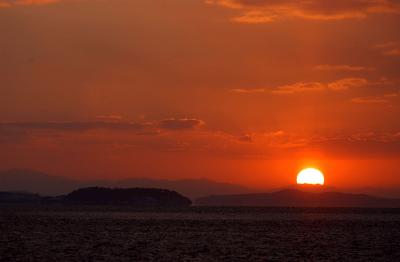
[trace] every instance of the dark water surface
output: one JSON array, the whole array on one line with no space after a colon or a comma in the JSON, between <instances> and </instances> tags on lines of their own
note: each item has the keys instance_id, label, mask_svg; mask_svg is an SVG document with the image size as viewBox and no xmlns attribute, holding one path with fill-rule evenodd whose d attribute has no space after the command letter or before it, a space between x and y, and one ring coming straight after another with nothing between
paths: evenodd
<instances>
[{"instance_id":1,"label":"dark water surface","mask_svg":"<svg viewBox=\"0 0 400 262\"><path fill-rule=\"evenodd\" d=\"M113 207L52 207L0 206L0 261L400 261L400 209L363 209L279 208L214 208L198 207L183 209L141 210Z\"/></svg>"}]
</instances>

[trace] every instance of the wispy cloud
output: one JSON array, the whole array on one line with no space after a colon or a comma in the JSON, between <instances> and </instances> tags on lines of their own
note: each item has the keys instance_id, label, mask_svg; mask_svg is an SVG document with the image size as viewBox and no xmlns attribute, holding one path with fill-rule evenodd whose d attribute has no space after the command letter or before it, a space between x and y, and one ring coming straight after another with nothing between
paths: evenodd
<instances>
[{"instance_id":1,"label":"wispy cloud","mask_svg":"<svg viewBox=\"0 0 400 262\"><path fill-rule=\"evenodd\" d=\"M367 17L372 14L400 14L400 4L394 0L355 0L351 1L345 0L338 0L334 1L320 0L297 1L289 0L275 0L271 1L267 0L206 0L205 3L218 5L233 9L242 10L242 13L232 19L234 22L255 24L260 23L269 23L278 20L288 18L296 18L312 20L325 20L362 19Z\"/></svg>"},{"instance_id":2,"label":"wispy cloud","mask_svg":"<svg viewBox=\"0 0 400 262\"><path fill-rule=\"evenodd\" d=\"M30 5L39 5L55 3L61 1L59 0L0 0L0 8L2 7L6 8L7 7L19 6Z\"/></svg>"},{"instance_id":3,"label":"wispy cloud","mask_svg":"<svg viewBox=\"0 0 400 262\"><path fill-rule=\"evenodd\" d=\"M388 100L381 97L356 97L358 98L354 98L351 100L353 103L360 104L385 104L389 102Z\"/></svg>"},{"instance_id":4,"label":"wispy cloud","mask_svg":"<svg viewBox=\"0 0 400 262\"><path fill-rule=\"evenodd\" d=\"M396 99L399 95L396 93L389 93L378 96L372 96L362 97L358 97L351 99L352 102L358 104L390 104L395 97Z\"/></svg>"},{"instance_id":5,"label":"wispy cloud","mask_svg":"<svg viewBox=\"0 0 400 262\"><path fill-rule=\"evenodd\" d=\"M306 83L300 82L301 83L297 83L288 85L280 86L271 91L274 94L284 94L282 95L289 94L299 93L310 92L321 91L326 89L326 85L322 83L316 82L310 82Z\"/></svg>"},{"instance_id":6,"label":"wispy cloud","mask_svg":"<svg viewBox=\"0 0 400 262\"><path fill-rule=\"evenodd\" d=\"M374 47L379 50L383 55L387 56L400 57L400 42L398 41L393 41L391 42L383 43L375 45Z\"/></svg>"},{"instance_id":7,"label":"wispy cloud","mask_svg":"<svg viewBox=\"0 0 400 262\"><path fill-rule=\"evenodd\" d=\"M254 142L254 138L252 134L244 134L240 136L239 135L238 140L242 142L246 142L249 143Z\"/></svg>"},{"instance_id":8,"label":"wispy cloud","mask_svg":"<svg viewBox=\"0 0 400 262\"><path fill-rule=\"evenodd\" d=\"M4 130L6 129L10 130L14 129L35 130L52 130L75 131L84 131L96 129L122 130L141 130L145 127L143 124L130 122L114 121L90 121L82 122L78 121L64 122L52 122L46 121L48 122L0 122L0 130Z\"/></svg>"},{"instance_id":9,"label":"wispy cloud","mask_svg":"<svg viewBox=\"0 0 400 262\"><path fill-rule=\"evenodd\" d=\"M388 50L384 52L385 55L390 56L400 56L400 48L393 48L395 49Z\"/></svg>"},{"instance_id":10,"label":"wispy cloud","mask_svg":"<svg viewBox=\"0 0 400 262\"><path fill-rule=\"evenodd\" d=\"M270 93L275 94L283 95L287 95L299 93L315 92L322 91L336 91L349 90L347 89L362 87L373 83L366 79L362 78L351 77L353 78L345 78L341 79L331 82L327 83L317 82L300 82L292 84L284 85L273 88L239 89L231 89L230 91L235 93L242 94Z\"/></svg>"},{"instance_id":11,"label":"wispy cloud","mask_svg":"<svg viewBox=\"0 0 400 262\"><path fill-rule=\"evenodd\" d=\"M256 88L254 89L232 89L229 91L236 93L245 93L243 94L248 93L250 94L255 93L263 93L267 90L263 88Z\"/></svg>"},{"instance_id":12,"label":"wispy cloud","mask_svg":"<svg viewBox=\"0 0 400 262\"><path fill-rule=\"evenodd\" d=\"M93 130L127 131L142 133L140 134L147 133L156 134L158 129L173 130L190 130L198 127L204 125L204 121L197 119L181 118L171 118L158 121L148 122L133 122L125 121L118 116L100 116L101 120L89 121L79 121L49 122L51 121L37 122L33 121L29 122L0 122L0 134L5 132L9 133L11 132L32 131L36 130L70 132L83 132Z\"/></svg>"},{"instance_id":13,"label":"wispy cloud","mask_svg":"<svg viewBox=\"0 0 400 262\"><path fill-rule=\"evenodd\" d=\"M318 65L314 67L315 70L322 71L343 71L354 72L369 71L373 71L374 69L375 68L359 66L343 65L332 65L326 64L324 65Z\"/></svg>"},{"instance_id":14,"label":"wispy cloud","mask_svg":"<svg viewBox=\"0 0 400 262\"><path fill-rule=\"evenodd\" d=\"M327 84L327 89L335 91L342 90L346 90L348 89L361 87L365 86L369 84L369 82L367 79L361 78L344 78L346 79L341 79Z\"/></svg>"},{"instance_id":15,"label":"wispy cloud","mask_svg":"<svg viewBox=\"0 0 400 262\"><path fill-rule=\"evenodd\" d=\"M203 120L191 118L182 118L180 119L172 118L170 119L165 119L161 121L160 120L159 126L164 129L175 130L184 130L193 129L201 126L205 124Z\"/></svg>"},{"instance_id":16,"label":"wispy cloud","mask_svg":"<svg viewBox=\"0 0 400 262\"><path fill-rule=\"evenodd\" d=\"M99 115L101 116L96 116L96 119L103 121L122 121L123 119L123 117L119 115Z\"/></svg>"},{"instance_id":17,"label":"wispy cloud","mask_svg":"<svg viewBox=\"0 0 400 262\"><path fill-rule=\"evenodd\" d=\"M272 93L277 94L285 95L298 93L311 92L322 91L326 90L335 91L348 90L346 89L361 87L365 86L369 83L367 79L361 78L347 78L343 79L328 83L315 82L301 83L297 83L278 87L271 91Z\"/></svg>"}]
</instances>

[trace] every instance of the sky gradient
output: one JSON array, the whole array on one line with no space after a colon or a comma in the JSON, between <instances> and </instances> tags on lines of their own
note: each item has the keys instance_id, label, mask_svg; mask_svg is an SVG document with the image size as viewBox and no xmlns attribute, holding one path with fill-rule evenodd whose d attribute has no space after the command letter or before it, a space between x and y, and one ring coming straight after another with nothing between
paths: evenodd
<instances>
[{"instance_id":1,"label":"sky gradient","mask_svg":"<svg viewBox=\"0 0 400 262\"><path fill-rule=\"evenodd\" d=\"M302 167L313 166L325 172L326 185L341 188L382 187L400 187L400 2L392 0L320 0L300 1L278 0L68 0L0 0L0 169L28 168L80 179L138 177L165 178L194 178L201 177L265 189L283 187L295 183L296 174Z\"/></svg>"}]
</instances>

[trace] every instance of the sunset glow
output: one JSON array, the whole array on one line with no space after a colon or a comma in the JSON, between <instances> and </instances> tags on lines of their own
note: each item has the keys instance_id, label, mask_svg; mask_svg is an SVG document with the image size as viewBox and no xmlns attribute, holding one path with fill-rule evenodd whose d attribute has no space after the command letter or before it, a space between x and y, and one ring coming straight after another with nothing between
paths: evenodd
<instances>
[{"instance_id":1,"label":"sunset glow","mask_svg":"<svg viewBox=\"0 0 400 262\"><path fill-rule=\"evenodd\" d=\"M329 186L346 189L383 188L383 195L400 195L399 165L400 161L400 3L396 0L311 0L307 1L267 0L121 0L115 1L73 0L0 0L0 170L24 168L79 180L140 178L163 179L205 179L266 191L289 186L294 180L299 167L320 166L330 177Z\"/></svg>"},{"instance_id":2,"label":"sunset glow","mask_svg":"<svg viewBox=\"0 0 400 262\"><path fill-rule=\"evenodd\" d=\"M300 171L297 176L297 184L301 184L320 185L324 185L324 176L322 172L317 169L313 168L307 168Z\"/></svg>"},{"instance_id":3,"label":"sunset glow","mask_svg":"<svg viewBox=\"0 0 400 262\"><path fill-rule=\"evenodd\" d=\"M75 261L107 260L112 261L263 261L368 260L400 261L400 72L400 0L0 0L0 224L1 231L0 259L10 261L45 261L51 258Z\"/></svg>"}]
</instances>

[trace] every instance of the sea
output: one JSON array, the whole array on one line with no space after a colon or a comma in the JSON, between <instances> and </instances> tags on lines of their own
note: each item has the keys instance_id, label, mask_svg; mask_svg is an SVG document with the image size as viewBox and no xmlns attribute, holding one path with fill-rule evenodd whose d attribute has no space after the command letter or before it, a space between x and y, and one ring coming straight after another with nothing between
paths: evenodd
<instances>
[{"instance_id":1,"label":"sea","mask_svg":"<svg viewBox=\"0 0 400 262\"><path fill-rule=\"evenodd\" d=\"M137 208L106 206L46 206L4 205L0 208L0 261L400 261L400 209L307 208L225 207L153 208Z\"/></svg>"}]
</instances>

